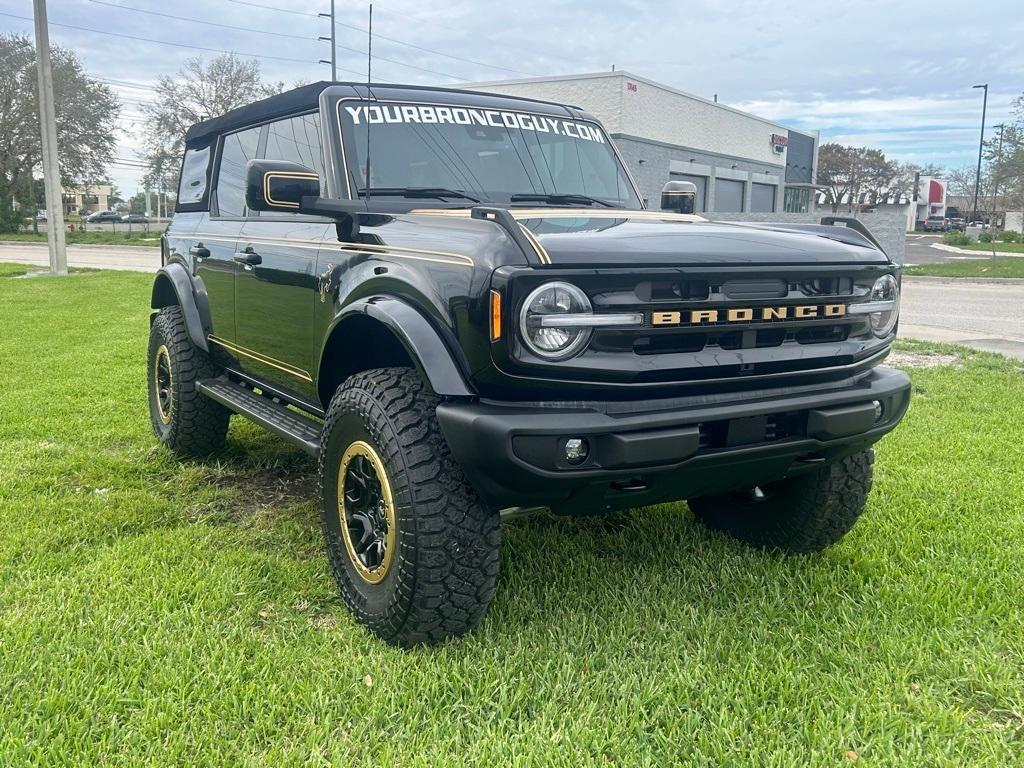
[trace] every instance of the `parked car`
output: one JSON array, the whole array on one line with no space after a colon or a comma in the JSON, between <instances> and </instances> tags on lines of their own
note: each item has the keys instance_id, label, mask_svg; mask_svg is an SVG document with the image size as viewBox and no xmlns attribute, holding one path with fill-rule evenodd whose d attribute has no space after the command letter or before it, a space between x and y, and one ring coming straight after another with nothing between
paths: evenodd
<instances>
[{"instance_id":1,"label":"parked car","mask_svg":"<svg viewBox=\"0 0 1024 768\"><path fill-rule=\"evenodd\" d=\"M949 220L942 216L929 216L924 222L924 230L942 232L948 231L949 227Z\"/></svg>"},{"instance_id":2,"label":"parked car","mask_svg":"<svg viewBox=\"0 0 1024 768\"><path fill-rule=\"evenodd\" d=\"M968 224L968 226L978 228L982 228L984 229L989 227L989 223L982 221L973 221Z\"/></svg>"},{"instance_id":3,"label":"parked car","mask_svg":"<svg viewBox=\"0 0 1024 768\"><path fill-rule=\"evenodd\" d=\"M106 211L98 211L89 215L85 220L89 223L114 222L121 222L122 218L122 214L111 210Z\"/></svg>"},{"instance_id":4,"label":"parked car","mask_svg":"<svg viewBox=\"0 0 1024 768\"><path fill-rule=\"evenodd\" d=\"M905 373L882 365L896 336L901 272L859 219L828 217L829 225L713 223L693 214L695 185L671 180L662 191L661 210L648 210L609 134L592 116L572 106L452 89L319 82L268 98L194 126L186 132L178 210L161 242L162 267L154 279L147 369L149 416L156 439L180 457L208 455L224 448L230 416L249 419L318 458L318 497L327 558L342 597L358 621L389 643L405 647L464 634L481 621L498 585L500 520L543 507L559 515L586 515L685 499L700 522L756 547L800 553L822 550L841 539L861 516L872 482L873 444L898 425L909 404L911 385ZM643 580L648 562L621 577ZM897 455L888 474L900 475Z\"/></svg>"},{"instance_id":5,"label":"parked car","mask_svg":"<svg viewBox=\"0 0 1024 768\"><path fill-rule=\"evenodd\" d=\"M125 223L148 223L148 218L144 214L136 213L130 213L122 216L121 221Z\"/></svg>"},{"instance_id":6,"label":"parked car","mask_svg":"<svg viewBox=\"0 0 1024 768\"><path fill-rule=\"evenodd\" d=\"M964 231L966 228L966 223L964 219L959 217L953 217L948 219L948 228L951 230L960 231Z\"/></svg>"},{"instance_id":7,"label":"parked car","mask_svg":"<svg viewBox=\"0 0 1024 768\"><path fill-rule=\"evenodd\" d=\"M40 221L47 221L48 217L47 209L38 209L35 216L35 220Z\"/></svg>"}]
</instances>

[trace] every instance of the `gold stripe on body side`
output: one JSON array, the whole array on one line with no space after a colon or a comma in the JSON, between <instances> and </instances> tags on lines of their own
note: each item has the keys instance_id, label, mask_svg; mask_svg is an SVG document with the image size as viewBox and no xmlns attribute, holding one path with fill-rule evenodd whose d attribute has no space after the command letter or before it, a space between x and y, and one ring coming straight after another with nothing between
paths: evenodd
<instances>
[{"instance_id":1,"label":"gold stripe on body side","mask_svg":"<svg viewBox=\"0 0 1024 768\"><path fill-rule=\"evenodd\" d=\"M245 356L301 379L311 383L312 379L309 373L304 370L267 356L232 343L218 337L210 333L207 338L212 342L229 350Z\"/></svg>"}]
</instances>

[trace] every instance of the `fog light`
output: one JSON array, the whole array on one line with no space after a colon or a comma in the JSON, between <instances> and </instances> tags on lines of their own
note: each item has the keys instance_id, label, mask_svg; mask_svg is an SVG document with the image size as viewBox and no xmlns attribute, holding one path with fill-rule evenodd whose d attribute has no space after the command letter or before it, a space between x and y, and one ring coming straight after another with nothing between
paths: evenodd
<instances>
[{"instance_id":1,"label":"fog light","mask_svg":"<svg viewBox=\"0 0 1024 768\"><path fill-rule=\"evenodd\" d=\"M581 438L571 438L566 441L564 448L564 454L566 461L570 464L577 465L583 462L587 459L589 452L589 446L586 440Z\"/></svg>"},{"instance_id":2,"label":"fog light","mask_svg":"<svg viewBox=\"0 0 1024 768\"><path fill-rule=\"evenodd\" d=\"M884 413L884 408L882 402L878 400L873 401L874 411L874 417L876 424L882 420Z\"/></svg>"}]
</instances>

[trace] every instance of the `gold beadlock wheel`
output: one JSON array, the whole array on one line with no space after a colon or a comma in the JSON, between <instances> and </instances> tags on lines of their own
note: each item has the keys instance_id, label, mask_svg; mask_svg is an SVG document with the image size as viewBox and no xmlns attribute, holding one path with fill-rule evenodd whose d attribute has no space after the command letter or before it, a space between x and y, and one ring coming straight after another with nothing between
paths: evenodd
<instances>
[{"instance_id":1,"label":"gold beadlock wheel","mask_svg":"<svg viewBox=\"0 0 1024 768\"><path fill-rule=\"evenodd\" d=\"M172 386L173 382L169 352L166 344L161 344L156 351L154 363L154 373L153 378L158 415L162 423L166 425L171 424L173 407L172 392Z\"/></svg>"},{"instance_id":2,"label":"gold beadlock wheel","mask_svg":"<svg viewBox=\"0 0 1024 768\"><path fill-rule=\"evenodd\" d=\"M386 576L394 556L397 534L395 510L391 489L383 463L373 447L360 439L350 444L343 454L338 471L338 517L346 549L356 571L364 581L374 584L381 582Z\"/></svg>"}]
</instances>

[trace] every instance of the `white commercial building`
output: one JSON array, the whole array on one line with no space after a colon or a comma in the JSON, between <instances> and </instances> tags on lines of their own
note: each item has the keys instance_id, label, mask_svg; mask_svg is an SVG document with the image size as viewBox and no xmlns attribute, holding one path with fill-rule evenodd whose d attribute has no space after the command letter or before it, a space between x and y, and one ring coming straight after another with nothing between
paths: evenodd
<instances>
[{"instance_id":1,"label":"white commercial building","mask_svg":"<svg viewBox=\"0 0 1024 768\"><path fill-rule=\"evenodd\" d=\"M817 161L818 132L800 131L669 87L623 71L611 72L469 84L471 89L575 105L593 114L602 122L620 150L649 205L657 207L662 186L669 180L691 181L697 186L697 212L807 212L813 209L813 194Z\"/></svg>"}]
</instances>

